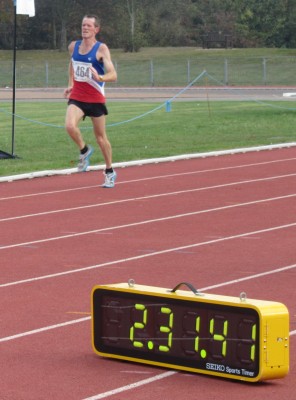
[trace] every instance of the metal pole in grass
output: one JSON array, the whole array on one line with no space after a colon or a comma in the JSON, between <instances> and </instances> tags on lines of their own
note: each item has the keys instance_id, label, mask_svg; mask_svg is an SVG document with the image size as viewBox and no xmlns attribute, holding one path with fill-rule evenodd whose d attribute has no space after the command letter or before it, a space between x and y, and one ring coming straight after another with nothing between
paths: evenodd
<instances>
[{"instance_id":1,"label":"metal pole in grass","mask_svg":"<svg viewBox=\"0 0 296 400\"><path fill-rule=\"evenodd\" d=\"M208 77L206 74L205 78L206 86L206 94L207 100L208 112L210 119L211 117L211 111L209 97L208 85L209 81L208 82Z\"/></svg>"},{"instance_id":2,"label":"metal pole in grass","mask_svg":"<svg viewBox=\"0 0 296 400\"><path fill-rule=\"evenodd\" d=\"M17 26L17 10L16 12L17 4L17 0L14 0L14 24L13 45L13 92L12 113L12 143L11 156L14 157L14 153L15 129L15 113L16 93L16 40L17 34L16 36Z\"/></svg>"},{"instance_id":3,"label":"metal pole in grass","mask_svg":"<svg viewBox=\"0 0 296 400\"><path fill-rule=\"evenodd\" d=\"M15 113L15 69L16 49L16 1L18 0L13 0L14 10L14 32L13 39L14 37L13 44L13 92L12 113L12 145L11 154L4 151L0 150L0 157L1 159L14 158L14 133Z\"/></svg>"},{"instance_id":4,"label":"metal pole in grass","mask_svg":"<svg viewBox=\"0 0 296 400\"><path fill-rule=\"evenodd\" d=\"M16 41L17 37L17 14L29 15L30 18L35 16L35 0L13 0L14 6L14 24L13 47L13 92L12 115L12 144L11 157L15 158L14 153L15 131L15 115L16 93L16 57L17 45Z\"/></svg>"},{"instance_id":5,"label":"metal pole in grass","mask_svg":"<svg viewBox=\"0 0 296 400\"><path fill-rule=\"evenodd\" d=\"M12 143L11 154L4 151L0 150L0 159L14 158L14 135L15 115L15 75L16 55L16 12L17 0L13 0L14 12L14 24L13 45L13 90L12 111L12 136L11 141Z\"/></svg>"}]
</instances>

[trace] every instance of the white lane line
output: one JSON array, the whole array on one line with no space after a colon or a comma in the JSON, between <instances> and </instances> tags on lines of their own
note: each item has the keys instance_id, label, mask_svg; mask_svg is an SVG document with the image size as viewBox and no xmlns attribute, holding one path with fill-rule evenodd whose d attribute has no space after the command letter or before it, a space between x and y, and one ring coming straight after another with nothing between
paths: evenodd
<instances>
[{"instance_id":1,"label":"white lane line","mask_svg":"<svg viewBox=\"0 0 296 400\"><path fill-rule=\"evenodd\" d=\"M136 179L125 181L118 182L117 184L124 184L141 182L151 180L159 179L163 179L187 175L193 175L205 173L223 171L227 170L247 168L249 167L267 165L277 163L283 163L292 161L296 160L296 158L289 158L287 159L283 159L254 163L238 165L218 168L201 170L199 171L190 171L179 173L163 175L149 177ZM25 195L20 195L5 197L0 198L0 201L5 200L10 200L14 199L30 197L48 195L61 193L89 189L98 187L98 185L92 185L88 186L65 189L62 189L54 191L40 192L36 193L32 193Z\"/></svg>"},{"instance_id":2,"label":"white lane line","mask_svg":"<svg viewBox=\"0 0 296 400\"><path fill-rule=\"evenodd\" d=\"M296 263L288 266L277 268L273 270L267 271L261 273L255 274L245 277L240 278L201 288L197 288L200 292L204 292L207 290L215 288L222 287L238 283L249 280L257 279L265 276L279 273L296 268ZM69 321L62 323L49 326L37 329L6 337L0 338L0 343L22 338L26 336L43 332L55 329L64 327L70 325L87 321L91 320L91 316ZM296 334L296 330L290 332L290 336L291 336Z\"/></svg>"},{"instance_id":3,"label":"white lane line","mask_svg":"<svg viewBox=\"0 0 296 400\"><path fill-rule=\"evenodd\" d=\"M5 197L0 198L0 201L12 200L17 199L23 199L33 197L50 195L54 195L56 194L81 190L86 190L94 188L98 188L99 185L91 185L89 186L82 186L75 188L62 189L53 191L41 192L25 194L21 195L17 195L13 196Z\"/></svg>"},{"instance_id":4,"label":"white lane line","mask_svg":"<svg viewBox=\"0 0 296 400\"><path fill-rule=\"evenodd\" d=\"M124 263L137 260L169 253L192 248L226 241L245 237L245 236L261 234L262 233L271 232L296 226L296 222L292 224L278 226L257 231L249 232L244 233L227 237L217 239L204 242L200 242L184 246L162 250L151 253L144 254L127 258L116 260L95 265L72 270L65 271L53 274L30 278L18 281L11 282L0 284L0 288L8 287L17 285L27 283L35 282L40 280L49 279L81 272L83 272L108 266Z\"/></svg>"},{"instance_id":5,"label":"white lane line","mask_svg":"<svg viewBox=\"0 0 296 400\"><path fill-rule=\"evenodd\" d=\"M238 283L252 279L261 278L261 277L277 273L279 273L296 268L296 264L291 265L279 268L269 271L267 271L249 276L236 279L218 284L213 285L202 288L201 289L197 288L199 291L203 291L216 288L234 284Z\"/></svg>"},{"instance_id":6,"label":"white lane line","mask_svg":"<svg viewBox=\"0 0 296 400\"><path fill-rule=\"evenodd\" d=\"M205 187L197 188L186 190L171 192L157 194L153 195L143 196L106 202L68 208L41 212L10 217L0 219L0 222L4 222L17 220L27 218L31 218L41 216L61 213L87 209L92 208L112 205L125 203L130 202L146 200L150 199L157 198L172 196L189 193L223 188L246 184L285 178L290 177L296 176L296 172L295 174L290 174L264 178L248 180L233 182L225 184L222 184Z\"/></svg>"},{"instance_id":7,"label":"white lane line","mask_svg":"<svg viewBox=\"0 0 296 400\"><path fill-rule=\"evenodd\" d=\"M13 340L22 338L31 335L36 334L47 331L75 324L87 321L91 319L91 317L85 317L83 318L69 321L62 323L49 326L40 328L33 330L21 333L6 337L0 338L0 343L7 342Z\"/></svg>"},{"instance_id":8,"label":"white lane line","mask_svg":"<svg viewBox=\"0 0 296 400\"><path fill-rule=\"evenodd\" d=\"M169 377L176 374L178 372L174 371L167 371L169 372L162 373L153 377L142 380L128 385L117 388L118 389L111 390L107 392L95 395L84 399L85 400L98 400L118 394L135 388L161 380Z\"/></svg>"},{"instance_id":9,"label":"white lane line","mask_svg":"<svg viewBox=\"0 0 296 400\"><path fill-rule=\"evenodd\" d=\"M167 371L167 372L157 375L153 377L136 382L132 384L121 387L102 393L83 399L86 400L97 400L109 397L122 392L126 391L148 384L152 383L158 380L164 379L178 373L175 371ZM92 318L90 317L83 318L63 323L41 328L7 337L0 339L0 343L22 338L26 336L43 332L58 328L61 328L66 326L83 322L88 321ZM292 265L261 273L242 278L235 280L222 283L202 288L199 290L204 291L210 288L219 287L247 280L255 279L269 274L279 273L286 270L295 268L296 264ZM296 334L296 330L290 332L290 336L291 336Z\"/></svg>"},{"instance_id":10,"label":"white lane line","mask_svg":"<svg viewBox=\"0 0 296 400\"><path fill-rule=\"evenodd\" d=\"M211 209L201 210L193 212L173 215L171 216L142 221L133 223L110 227L87 231L71 234L64 235L27 242L18 243L7 245L0 245L0 251L2 250L31 245L50 242L65 239L94 234L100 233L108 231L139 226L152 223L166 221L196 215L219 211L257 204L280 200L296 197L296 194L292 194L284 196L263 199L247 202L212 208Z\"/></svg>"},{"instance_id":11,"label":"white lane line","mask_svg":"<svg viewBox=\"0 0 296 400\"><path fill-rule=\"evenodd\" d=\"M84 400L98 400L110 397L116 394L126 391L148 384L153 383L159 380L167 378L178 373L177 371L169 371L166 373L160 374L155 376L151 378L142 380L129 385L124 386L102 393L83 399ZM270 274L277 273L290 269L296 268L296 264L289 266L270 271L235 280L199 289L203 291L212 288L219 287L246 280L253 279ZM296 335L296 330L290 332L290 336Z\"/></svg>"}]
</instances>

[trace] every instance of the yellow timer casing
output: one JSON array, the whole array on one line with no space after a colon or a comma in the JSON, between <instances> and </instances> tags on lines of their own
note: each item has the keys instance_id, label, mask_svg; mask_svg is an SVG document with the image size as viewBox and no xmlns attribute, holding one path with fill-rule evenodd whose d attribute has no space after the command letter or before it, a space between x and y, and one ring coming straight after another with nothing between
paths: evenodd
<instances>
[{"instance_id":1,"label":"yellow timer casing","mask_svg":"<svg viewBox=\"0 0 296 400\"><path fill-rule=\"evenodd\" d=\"M238 297L225 296L181 290L177 290L126 283L95 286L92 291L92 345L95 352L101 356L187 371L252 382L285 377L289 370L289 314L285 305L278 302L249 299L243 294Z\"/></svg>"}]
</instances>

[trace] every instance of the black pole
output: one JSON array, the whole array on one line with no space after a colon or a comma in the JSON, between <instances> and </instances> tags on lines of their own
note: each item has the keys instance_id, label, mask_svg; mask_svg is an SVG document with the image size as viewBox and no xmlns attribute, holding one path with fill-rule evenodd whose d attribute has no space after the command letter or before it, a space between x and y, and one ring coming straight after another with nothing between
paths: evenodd
<instances>
[{"instance_id":1,"label":"black pole","mask_svg":"<svg viewBox=\"0 0 296 400\"><path fill-rule=\"evenodd\" d=\"M16 4L16 0L14 0L14 26L13 55L13 93L12 114L12 156L14 156L14 146L15 126L15 113L16 93L16 48L17 28L17 19Z\"/></svg>"},{"instance_id":2,"label":"black pole","mask_svg":"<svg viewBox=\"0 0 296 400\"><path fill-rule=\"evenodd\" d=\"M15 158L14 153L14 141L15 121L15 97L16 75L16 34L17 26L16 28L17 17L16 4L17 0L13 0L14 8L14 28L13 55L13 92L12 113L12 153L10 154L4 151L0 150L0 159Z\"/></svg>"}]
</instances>

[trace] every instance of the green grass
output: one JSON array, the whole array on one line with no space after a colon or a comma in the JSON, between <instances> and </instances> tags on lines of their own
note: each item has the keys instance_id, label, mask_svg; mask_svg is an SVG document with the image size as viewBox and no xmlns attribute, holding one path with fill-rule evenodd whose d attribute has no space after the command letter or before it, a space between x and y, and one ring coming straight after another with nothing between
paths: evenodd
<instances>
[{"instance_id":1,"label":"green grass","mask_svg":"<svg viewBox=\"0 0 296 400\"><path fill-rule=\"evenodd\" d=\"M180 48L176 47L168 48L144 48L136 53L126 53L119 49L111 50L113 60L118 72L118 81L110 86L184 86L205 70L219 81L231 85L295 85L296 49L216 49L204 49L192 47ZM67 68L69 61L69 54L66 52L39 50L33 51L17 51L16 74L16 84L18 88L29 87L64 87L67 83ZM0 89L12 85L12 51L0 50L1 73L0 78ZM225 63L227 59L227 82L225 82ZM208 84L217 84L212 81ZM265 63L265 73L263 63Z\"/></svg>"},{"instance_id":2,"label":"green grass","mask_svg":"<svg viewBox=\"0 0 296 400\"><path fill-rule=\"evenodd\" d=\"M173 102L171 112L167 113L164 108L131 122L114 126L115 123L134 118L152 110L156 107L157 103L133 102L109 102L108 132L113 148L114 162L117 162L182 154L295 141L294 129L295 111L252 102ZM202 78L196 85L217 85L217 81L225 82L225 60L227 60L228 86L245 85L295 85L295 77L296 49L215 49L205 50L193 47L179 48L170 48L143 48L137 53L126 53L119 49L111 50L113 59L118 71L118 82L109 86L177 86L184 87L205 69L216 81ZM27 102L17 102L16 113L25 119L16 118L14 152L17 158L10 160L0 160L0 176L43 170L74 167L77 162L77 149L68 137L63 128L66 106L65 102L33 102L29 98ZM69 57L67 52L36 50L38 51L17 51L17 88L26 87L65 87L68 81L67 72ZM11 103L2 102L0 106L0 150L11 152ZM12 85L12 51L0 51L1 72L0 77L0 89ZM87 142L96 147L89 120L82 124ZM96 150L91 163L103 163L100 152ZM295 102L283 103L278 102L271 105L280 107L286 104L291 108L295 107ZM266 75L263 80L263 60L266 60ZM153 65L153 83L151 79L151 65Z\"/></svg>"},{"instance_id":3,"label":"green grass","mask_svg":"<svg viewBox=\"0 0 296 400\"><path fill-rule=\"evenodd\" d=\"M295 118L295 102L266 102L262 104L250 101L204 102L190 101L192 102L174 102L170 113L163 107L153 112L161 103L131 102L112 102L108 103L109 113L107 120L109 138L112 144L114 162L121 162L133 160L176 155L280 143L295 142L294 122ZM67 135L63 127L66 104L62 102L18 102L16 113L23 117L15 119L15 159L0 159L0 176L52 169L71 168L77 165L77 149ZM0 103L0 150L11 152L11 126L10 103ZM97 148L89 121L87 120L81 124L86 141ZM92 159L92 165L104 163L98 149ZM120 123L134 118L132 122Z\"/></svg>"},{"instance_id":4,"label":"green grass","mask_svg":"<svg viewBox=\"0 0 296 400\"><path fill-rule=\"evenodd\" d=\"M129 53L125 52L120 49L111 49L113 59L118 61L125 60L139 60L162 59L166 59L173 60L182 57L186 59L193 57L224 58L263 57L296 56L296 49L274 48L245 48L223 49L203 49L196 47L147 47L139 49L141 50L135 53ZM69 58L68 52L63 52L56 50L17 50L17 61L20 62L30 61L38 63L45 60L51 60L55 62L63 61L66 62ZM8 50L0 50L0 62L12 58L12 51Z\"/></svg>"}]
</instances>

